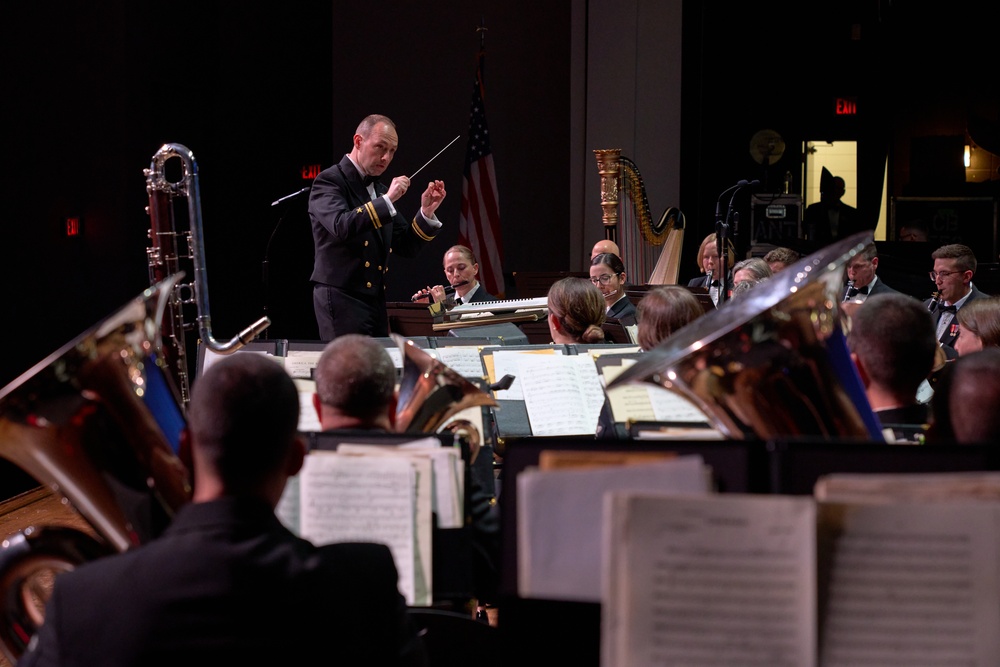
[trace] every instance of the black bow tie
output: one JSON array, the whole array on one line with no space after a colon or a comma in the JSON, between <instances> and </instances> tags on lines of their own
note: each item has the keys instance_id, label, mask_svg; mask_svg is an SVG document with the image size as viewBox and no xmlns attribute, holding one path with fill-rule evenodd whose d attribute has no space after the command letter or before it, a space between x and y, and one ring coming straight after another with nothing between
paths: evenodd
<instances>
[{"instance_id":1,"label":"black bow tie","mask_svg":"<svg viewBox=\"0 0 1000 667\"><path fill-rule=\"evenodd\" d=\"M869 291L869 286L864 286L860 288L850 288L848 291L848 297L852 298L860 294L863 295L868 295Z\"/></svg>"},{"instance_id":2,"label":"black bow tie","mask_svg":"<svg viewBox=\"0 0 1000 667\"><path fill-rule=\"evenodd\" d=\"M954 305L943 305L943 304L938 307L938 310L943 313L948 312L953 314L957 313L957 307Z\"/></svg>"},{"instance_id":3,"label":"black bow tie","mask_svg":"<svg viewBox=\"0 0 1000 667\"><path fill-rule=\"evenodd\" d=\"M720 285L720 281L716 280L715 280L710 283L710 287L719 287Z\"/></svg>"},{"instance_id":4,"label":"black bow tie","mask_svg":"<svg viewBox=\"0 0 1000 667\"><path fill-rule=\"evenodd\" d=\"M377 184L379 181L378 177L370 175L364 175L363 178L363 183L366 187L371 184Z\"/></svg>"}]
</instances>

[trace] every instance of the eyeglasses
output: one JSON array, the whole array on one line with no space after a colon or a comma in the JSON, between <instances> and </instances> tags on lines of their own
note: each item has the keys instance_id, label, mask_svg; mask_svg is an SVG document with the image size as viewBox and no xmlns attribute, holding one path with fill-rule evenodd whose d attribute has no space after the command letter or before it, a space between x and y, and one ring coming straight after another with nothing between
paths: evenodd
<instances>
[{"instance_id":1,"label":"eyeglasses","mask_svg":"<svg viewBox=\"0 0 1000 667\"><path fill-rule=\"evenodd\" d=\"M931 270L929 273L930 279L935 282L938 277L946 278L951 275L956 274L961 274L965 271L940 271L940 272Z\"/></svg>"},{"instance_id":2,"label":"eyeglasses","mask_svg":"<svg viewBox=\"0 0 1000 667\"><path fill-rule=\"evenodd\" d=\"M590 277L590 281L595 285L599 284L606 285L610 283L611 279L615 276L621 274L604 274L597 277Z\"/></svg>"}]
</instances>

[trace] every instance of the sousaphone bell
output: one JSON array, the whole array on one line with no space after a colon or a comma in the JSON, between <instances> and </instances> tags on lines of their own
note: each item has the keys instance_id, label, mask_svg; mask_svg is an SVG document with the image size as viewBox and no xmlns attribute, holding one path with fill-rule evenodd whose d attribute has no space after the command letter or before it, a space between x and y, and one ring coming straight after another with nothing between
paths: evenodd
<instances>
[{"instance_id":1,"label":"sousaphone bell","mask_svg":"<svg viewBox=\"0 0 1000 667\"><path fill-rule=\"evenodd\" d=\"M871 232L862 232L823 248L781 271L732 302L684 326L609 383L608 389L628 383L650 383L682 395L701 409L716 428L728 439L808 437L883 441L882 431L867 399L864 388L846 346L844 319L840 309L844 266L874 238Z\"/></svg>"},{"instance_id":2,"label":"sousaphone bell","mask_svg":"<svg viewBox=\"0 0 1000 667\"><path fill-rule=\"evenodd\" d=\"M4 540L0 548L0 648L13 665L44 620L44 607L53 576L94 558L130 549L157 536L168 525L175 511L191 498L189 472L178 456L179 434L184 425L183 411L162 363L160 321L179 274L146 289L140 296L31 368L0 392L0 454L39 481L78 513L93 530L86 531L64 526L34 526Z\"/></svg>"}]
</instances>

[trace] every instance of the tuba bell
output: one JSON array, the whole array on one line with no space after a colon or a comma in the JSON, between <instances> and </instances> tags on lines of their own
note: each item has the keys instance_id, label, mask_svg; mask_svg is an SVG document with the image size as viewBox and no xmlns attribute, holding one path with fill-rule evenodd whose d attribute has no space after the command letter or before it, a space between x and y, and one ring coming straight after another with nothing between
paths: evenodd
<instances>
[{"instance_id":1,"label":"tuba bell","mask_svg":"<svg viewBox=\"0 0 1000 667\"><path fill-rule=\"evenodd\" d=\"M843 267L872 240L872 232L862 232L826 247L779 272L737 300L703 316L679 330L614 379L608 389L627 383L650 383L675 392L696 404L724 436L730 439L804 437L883 440L881 429L869 404L863 386L847 350L843 318L840 308Z\"/></svg>"},{"instance_id":2,"label":"tuba bell","mask_svg":"<svg viewBox=\"0 0 1000 667\"><path fill-rule=\"evenodd\" d=\"M402 336L394 333L390 336L400 349L403 359L403 369L399 387L398 401L395 419L395 427L398 432L415 433L427 433L436 432L443 427L468 442L473 462L482 443L482 435L471 421L463 419L448 420L469 407L497 406L496 400L467 379Z\"/></svg>"},{"instance_id":3,"label":"tuba bell","mask_svg":"<svg viewBox=\"0 0 1000 667\"><path fill-rule=\"evenodd\" d=\"M154 538L167 526L176 510L191 498L189 472L178 456L179 436L184 424L183 412L162 366L160 323L179 275L152 286L134 300L28 370L0 392L0 455L24 470L75 510L92 530L86 531L64 526L34 526L4 540L0 546L0 599L4 608L0 623L0 649L13 665L44 619L44 606L53 576L94 558L126 550Z\"/></svg>"}]
</instances>

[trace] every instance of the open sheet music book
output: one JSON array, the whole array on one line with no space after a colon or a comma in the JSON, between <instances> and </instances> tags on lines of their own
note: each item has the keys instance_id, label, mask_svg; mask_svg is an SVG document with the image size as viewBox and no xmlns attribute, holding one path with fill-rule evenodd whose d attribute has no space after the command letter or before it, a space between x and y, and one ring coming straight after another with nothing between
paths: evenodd
<instances>
[{"instance_id":1,"label":"open sheet music book","mask_svg":"<svg viewBox=\"0 0 1000 667\"><path fill-rule=\"evenodd\" d=\"M726 666L738 664L839 667L862 665L998 665L1000 656L1000 502L882 503L820 503L809 497L726 494L694 496L618 493L605 496L604 588L602 614L602 666L629 667L678 663Z\"/></svg>"},{"instance_id":2,"label":"open sheet music book","mask_svg":"<svg viewBox=\"0 0 1000 667\"><path fill-rule=\"evenodd\" d=\"M554 470L524 470L517 475L517 517L518 593L520 597L595 602L601 599L601 544L607 538L600 520L603 494L613 490L707 493L710 488L709 475L701 456L678 456L667 451L660 462L652 462L644 456L639 463L631 463L626 456L618 456L619 466L607 462L616 460L612 453L593 452L600 466L589 466L585 453L579 453L572 468L565 467L565 457Z\"/></svg>"},{"instance_id":3,"label":"open sheet music book","mask_svg":"<svg viewBox=\"0 0 1000 667\"><path fill-rule=\"evenodd\" d=\"M390 547L399 574L399 587L410 606L432 605L432 526L435 506L448 527L460 526L464 516L463 493L464 470L457 448L440 448L440 440L431 438L398 446L341 444L337 451L312 451L307 456L302 471L287 484L276 512L284 525L297 534L317 544L353 541L384 543Z\"/></svg>"}]
</instances>

